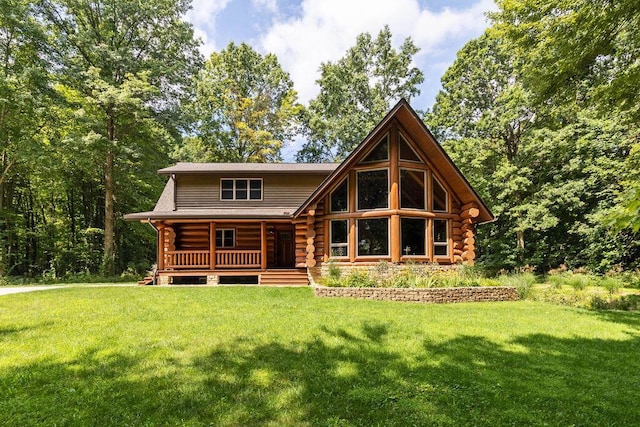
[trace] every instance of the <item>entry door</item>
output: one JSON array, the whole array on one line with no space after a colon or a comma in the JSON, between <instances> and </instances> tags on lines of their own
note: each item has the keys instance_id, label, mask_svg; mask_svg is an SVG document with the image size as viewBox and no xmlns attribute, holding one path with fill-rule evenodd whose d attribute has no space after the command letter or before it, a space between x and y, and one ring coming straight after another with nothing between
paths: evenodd
<instances>
[{"instance_id":1,"label":"entry door","mask_svg":"<svg viewBox=\"0 0 640 427\"><path fill-rule=\"evenodd\" d=\"M294 247L293 230L278 230L276 236L276 267L283 268L290 268L294 266Z\"/></svg>"}]
</instances>

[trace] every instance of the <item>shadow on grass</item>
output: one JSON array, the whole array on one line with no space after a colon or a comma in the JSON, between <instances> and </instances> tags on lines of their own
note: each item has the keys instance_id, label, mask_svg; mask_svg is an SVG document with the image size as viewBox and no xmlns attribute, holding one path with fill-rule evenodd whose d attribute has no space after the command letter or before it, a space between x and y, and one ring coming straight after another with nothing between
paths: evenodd
<instances>
[{"instance_id":1,"label":"shadow on grass","mask_svg":"<svg viewBox=\"0 0 640 427\"><path fill-rule=\"evenodd\" d=\"M348 329L322 328L314 339L296 342L258 342L250 338L240 339L191 360L177 359L168 351L160 358L150 349L129 354L110 353L108 349L93 349L68 362L44 362L0 371L0 424L13 425L342 425L537 425L637 425L640 421L640 410L635 402L640 380L640 338L634 335L622 341L576 338L559 338L541 334L522 336L507 344L497 344L478 336L462 336L446 341L423 340L415 349L397 348L387 324L366 322Z\"/></svg>"}]
</instances>

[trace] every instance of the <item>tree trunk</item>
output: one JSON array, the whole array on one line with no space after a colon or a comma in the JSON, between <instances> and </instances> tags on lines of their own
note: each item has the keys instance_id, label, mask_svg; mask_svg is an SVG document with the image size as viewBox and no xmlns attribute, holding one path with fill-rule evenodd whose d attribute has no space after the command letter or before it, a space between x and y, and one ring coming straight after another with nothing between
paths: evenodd
<instances>
[{"instance_id":1,"label":"tree trunk","mask_svg":"<svg viewBox=\"0 0 640 427\"><path fill-rule=\"evenodd\" d=\"M114 163L113 142L115 139L115 124L112 115L107 112L107 132L109 147L106 154L105 169L104 173L105 179L105 215L104 238L104 244L103 263L105 276L113 276L115 273L115 259L114 206Z\"/></svg>"},{"instance_id":2,"label":"tree trunk","mask_svg":"<svg viewBox=\"0 0 640 427\"><path fill-rule=\"evenodd\" d=\"M525 243L524 232L522 231L518 231L516 232L517 238L517 242L518 258L521 263L524 261L524 253Z\"/></svg>"}]
</instances>

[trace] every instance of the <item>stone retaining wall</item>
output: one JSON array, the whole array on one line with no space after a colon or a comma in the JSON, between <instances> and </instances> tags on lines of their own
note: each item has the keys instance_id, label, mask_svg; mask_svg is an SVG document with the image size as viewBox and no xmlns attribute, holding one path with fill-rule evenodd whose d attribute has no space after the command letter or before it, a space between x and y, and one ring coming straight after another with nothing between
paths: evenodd
<instances>
[{"instance_id":1,"label":"stone retaining wall","mask_svg":"<svg viewBox=\"0 0 640 427\"><path fill-rule=\"evenodd\" d=\"M480 302L484 301L514 301L519 299L516 289L512 287L469 287L447 288L347 288L335 287L313 286L316 297L343 297L365 299L434 303Z\"/></svg>"}]
</instances>

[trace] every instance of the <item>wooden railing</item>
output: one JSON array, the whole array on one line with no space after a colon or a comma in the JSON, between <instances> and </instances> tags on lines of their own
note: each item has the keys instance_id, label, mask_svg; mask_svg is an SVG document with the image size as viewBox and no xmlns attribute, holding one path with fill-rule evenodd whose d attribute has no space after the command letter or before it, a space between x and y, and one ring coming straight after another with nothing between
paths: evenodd
<instances>
[{"instance_id":1,"label":"wooden railing","mask_svg":"<svg viewBox=\"0 0 640 427\"><path fill-rule=\"evenodd\" d=\"M210 252L207 250L183 250L179 251L169 251L165 252L166 256L165 267L171 269L206 269L210 268L210 257L209 259Z\"/></svg>"},{"instance_id":2,"label":"wooden railing","mask_svg":"<svg viewBox=\"0 0 640 427\"><path fill-rule=\"evenodd\" d=\"M165 268L170 269L210 269L210 250L179 250L177 251L169 251L165 252ZM214 268L261 268L261 250L217 250L215 258L216 263Z\"/></svg>"},{"instance_id":3,"label":"wooden railing","mask_svg":"<svg viewBox=\"0 0 640 427\"><path fill-rule=\"evenodd\" d=\"M237 268L242 267L261 268L261 250L216 250L216 268Z\"/></svg>"}]
</instances>

